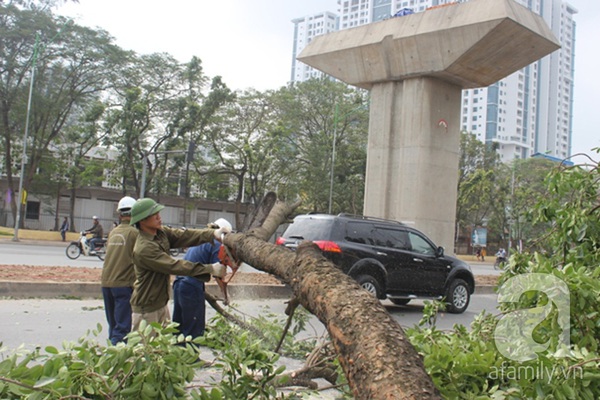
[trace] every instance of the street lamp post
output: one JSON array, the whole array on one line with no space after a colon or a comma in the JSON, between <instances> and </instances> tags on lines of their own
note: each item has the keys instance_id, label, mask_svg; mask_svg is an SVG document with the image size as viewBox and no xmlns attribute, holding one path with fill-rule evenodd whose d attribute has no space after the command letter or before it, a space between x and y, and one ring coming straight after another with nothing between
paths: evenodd
<instances>
[{"instance_id":1,"label":"street lamp post","mask_svg":"<svg viewBox=\"0 0 600 400\"><path fill-rule=\"evenodd\" d=\"M24 177L27 154L26 153L27 148L28 132L33 88L35 76L35 71L38 47L39 40L39 36L36 36L36 41L34 45L34 49L32 59L32 68L28 99L26 114L25 128L24 133L22 153L18 195L17 202L17 210L15 222L13 241L19 241L19 228L21 220L21 207L26 198L23 192Z\"/></svg>"},{"instance_id":2,"label":"street lamp post","mask_svg":"<svg viewBox=\"0 0 600 400\"><path fill-rule=\"evenodd\" d=\"M19 183L19 194L17 206L17 215L16 213L13 241L19 241L19 228L21 220L21 208L23 202L27 200L23 190L26 159L27 158L26 151L28 135L29 123L35 74L36 64L39 48L39 34L38 32L34 45L32 59L32 68L31 77L26 114L25 130L24 134L20 176ZM53 42L63 31L64 27L72 23L73 21L69 19L63 24L54 37L50 39L49 43Z\"/></svg>"},{"instance_id":3,"label":"street lamp post","mask_svg":"<svg viewBox=\"0 0 600 400\"><path fill-rule=\"evenodd\" d=\"M334 113L334 128L333 132L332 155L331 160L330 177L329 200L328 210L328 214L332 214L332 200L333 196L334 174L335 157L336 147L337 127L338 105L336 102Z\"/></svg>"}]
</instances>

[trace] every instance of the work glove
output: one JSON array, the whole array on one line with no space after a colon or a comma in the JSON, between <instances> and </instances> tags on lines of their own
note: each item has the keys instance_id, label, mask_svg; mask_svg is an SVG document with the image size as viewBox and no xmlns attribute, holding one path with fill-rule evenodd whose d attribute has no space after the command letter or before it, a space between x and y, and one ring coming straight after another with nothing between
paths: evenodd
<instances>
[{"instance_id":1,"label":"work glove","mask_svg":"<svg viewBox=\"0 0 600 400\"><path fill-rule=\"evenodd\" d=\"M215 276L216 277L223 278L226 274L226 266L218 262L217 263L211 264L211 275Z\"/></svg>"},{"instance_id":2,"label":"work glove","mask_svg":"<svg viewBox=\"0 0 600 400\"><path fill-rule=\"evenodd\" d=\"M223 236L226 234L231 233L231 229L228 227L222 227L218 229L217 229L214 231L214 235L217 240L222 241Z\"/></svg>"}]
</instances>

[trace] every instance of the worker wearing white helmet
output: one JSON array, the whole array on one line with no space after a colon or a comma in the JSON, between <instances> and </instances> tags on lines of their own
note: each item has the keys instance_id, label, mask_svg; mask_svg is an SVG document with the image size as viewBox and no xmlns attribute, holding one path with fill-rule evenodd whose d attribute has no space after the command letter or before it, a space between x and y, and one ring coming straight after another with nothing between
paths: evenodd
<instances>
[{"instance_id":1,"label":"worker wearing white helmet","mask_svg":"<svg viewBox=\"0 0 600 400\"><path fill-rule=\"evenodd\" d=\"M177 276L173 284L173 321L179 324L178 330L186 336L190 336L193 338L204 335L205 325L205 283L202 281L190 276ZM205 264L219 263L220 261L218 256L221 245L220 241L213 241L189 248L186 252L184 259L190 261ZM231 232L232 226L225 218L220 218L208 226L217 229L224 228Z\"/></svg>"},{"instance_id":2,"label":"worker wearing white helmet","mask_svg":"<svg viewBox=\"0 0 600 400\"><path fill-rule=\"evenodd\" d=\"M109 339L113 345L125 340L127 334L131 331L132 321L132 311L130 301L133 290L133 286L135 279L135 271L132 258L133 250L138 234L138 230L130 224L131 214L131 209L136 200L126 195L118 203L117 207L120 223L109 233L105 259L101 277L101 284L105 311L109 327L108 331Z\"/></svg>"}]
</instances>

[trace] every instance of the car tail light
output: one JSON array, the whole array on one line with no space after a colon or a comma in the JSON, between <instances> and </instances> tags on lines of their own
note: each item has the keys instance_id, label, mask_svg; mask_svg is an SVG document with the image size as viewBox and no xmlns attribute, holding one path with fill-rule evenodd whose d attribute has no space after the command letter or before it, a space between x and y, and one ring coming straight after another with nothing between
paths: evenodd
<instances>
[{"instance_id":1,"label":"car tail light","mask_svg":"<svg viewBox=\"0 0 600 400\"><path fill-rule=\"evenodd\" d=\"M285 239L282 237L278 237L276 240L275 244L278 245L283 245L285 243Z\"/></svg>"},{"instance_id":2,"label":"car tail light","mask_svg":"<svg viewBox=\"0 0 600 400\"><path fill-rule=\"evenodd\" d=\"M330 241L314 241L315 244L324 252L329 252L340 253L342 252L340 248L337 244L337 243Z\"/></svg>"}]
</instances>

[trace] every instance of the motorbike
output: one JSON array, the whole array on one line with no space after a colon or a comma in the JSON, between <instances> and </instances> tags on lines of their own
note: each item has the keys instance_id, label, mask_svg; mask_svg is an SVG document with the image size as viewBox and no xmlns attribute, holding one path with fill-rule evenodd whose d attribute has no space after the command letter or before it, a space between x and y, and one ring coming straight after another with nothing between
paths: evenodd
<instances>
[{"instance_id":1,"label":"motorbike","mask_svg":"<svg viewBox=\"0 0 600 400\"><path fill-rule=\"evenodd\" d=\"M497 269L503 270L507 262L507 258L505 257L497 256L495 262L493 266L495 270L499 270Z\"/></svg>"},{"instance_id":2,"label":"motorbike","mask_svg":"<svg viewBox=\"0 0 600 400\"><path fill-rule=\"evenodd\" d=\"M85 232L80 232L80 236L77 241L73 241L67 246L66 250L66 254L68 258L73 259L77 259L80 255L91 256L97 256L100 260L104 260L106 252L106 241L104 240L97 244L97 249L93 250L90 245L90 241L87 237Z\"/></svg>"}]
</instances>

